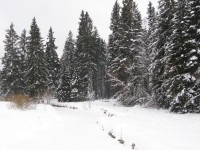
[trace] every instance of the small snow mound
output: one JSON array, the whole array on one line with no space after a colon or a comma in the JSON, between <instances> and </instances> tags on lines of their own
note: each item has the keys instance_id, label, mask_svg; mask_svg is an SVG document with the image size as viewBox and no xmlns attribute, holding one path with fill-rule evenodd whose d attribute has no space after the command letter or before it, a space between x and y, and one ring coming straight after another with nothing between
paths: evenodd
<instances>
[{"instance_id":1,"label":"small snow mound","mask_svg":"<svg viewBox=\"0 0 200 150\"><path fill-rule=\"evenodd\" d=\"M55 112L55 109L50 105L40 104L36 106L36 110L40 111L49 112Z\"/></svg>"},{"instance_id":2,"label":"small snow mound","mask_svg":"<svg viewBox=\"0 0 200 150\"><path fill-rule=\"evenodd\" d=\"M3 109L3 111L8 109L8 106L11 104L7 102L0 102L0 111L2 111Z\"/></svg>"}]
</instances>

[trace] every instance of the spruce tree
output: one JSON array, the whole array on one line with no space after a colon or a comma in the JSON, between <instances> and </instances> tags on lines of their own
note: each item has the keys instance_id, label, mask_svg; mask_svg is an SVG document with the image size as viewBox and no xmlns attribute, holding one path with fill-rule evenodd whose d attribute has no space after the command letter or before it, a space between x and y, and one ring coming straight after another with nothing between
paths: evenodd
<instances>
[{"instance_id":1,"label":"spruce tree","mask_svg":"<svg viewBox=\"0 0 200 150\"><path fill-rule=\"evenodd\" d=\"M145 51L142 39L142 35L141 16L138 10L136 3L132 0L124 0L121 15L121 22L120 29L121 39L119 44L120 44L118 60L119 58L120 62L118 69L119 73L117 80L118 79L122 86L119 92L117 92L116 96L121 100L123 104L128 105L133 105L143 103L146 99L146 93L144 85L144 80L145 78L143 73L146 72L143 58L144 60Z\"/></svg>"},{"instance_id":2,"label":"spruce tree","mask_svg":"<svg viewBox=\"0 0 200 150\"><path fill-rule=\"evenodd\" d=\"M87 11L86 14L83 10L81 14L80 20L77 39L76 44L75 61L77 65L76 70L77 74L76 78L76 85L77 93L79 93L78 99L81 100L88 100L96 98L103 98L105 95L105 82L106 74L105 69L106 57L105 52L106 54L106 46L105 42L101 39L96 28L93 28L93 23Z\"/></svg>"},{"instance_id":3,"label":"spruce tree","mask_svg":"<svg viewBox=\"0 0 200 150\"><path fill-rule=\"evenodd\" d=\"M168 100L170 104L174 99L176 99L177 94L182 91L183 86L184 82L186 83L184 78L185 68L185 57L184 44L184 18L186 10L186 1L178 1L175 6L174 16L172 20L172 24L171 29L173 31L170 37L170 39L167 43L166 50L166 60L165 73L167 77L163 83L167 88L166 87L167 102Z\"/></svg>"},{"instance_id":4,"label":"spruce tree","mask_svg":"<svg viewBox=\"0 0 200 150\"><path fill-rule=\"evenodd\" d=\"M31 27L29 34L30 34L28 44L27 63L27 72L26 70L27 88L28 88L30 97L31 97L35 100L38 100L46 93L48 85L48 78L47 80L48 74L47 65L45 57L43 41L40 34L40 30L36 22L36 21L35 17L32 22Z\"/></svg>"},{"instance_id":5,"label":"spruce tree","mask_svg":"<svg viewBox=\"0 0 200 150\"><path fill-rule=\"evenodd\" d=\"M72 32L70 31L64 47L63 54L60 61L61 67L61 76L59 84L59 87L57 91L57 97L59 101L78 101L77 84L78 80L77 79L77 72L76 67L77 69L76 63L74 58L75 50L75 41L74 41Z\"/></svg>"},{"instance_id":6,"label":"spruce tree","mask_svg":"<svg viewBox=\"0 0 200 150\"><path fill-rule=\"evenodd\" d=\"M27 89L25 88L26 86L26 82L25 84L26 80L25 78L26 74L26 70L27 60L26 62L27 58L27 51L28 39L26 30L24 29L22 32L20 37L19 38L19 48L21 56L20 55L21 59L21 68L20 66L21 73L23 80L23 85L25 93L27 94Z\"/></svg>"},{"instance_id":7,"label":"spruce tree","mask_svg":"<svg viewBox=\"0 0 200 150\"><path fill-rule=\"evenodd\" d=\"M149 2L147 13L148 17L147 20L148 18L148 34L147 32L148 39L147 43L146 43L148 47L148 50L149 58L151 62L152 63L155 56L156 38L157 38L156 35L157 37L156 33L157 23L157 18L156 14L155 9L151 2Z\"/></svg>"},{"instance_id":8,"label":"spruce tree","mask_svg":"<svg viewBox=\"0 0 200 150\"><path fill-rule=\"evenodd\" d=\"M150 31L151 33L151 28L153 27L155 18L155 9L151 1L150 1L148 5L147 13L148 17L147 16L148 22L149 33Z\"/></svg>"},{"instance_id":9,"label":"spruce tree","mask_svg":"<svg viewBox=\"0 0 200 150\"><path fill-rule=\"evenodd\" d=\"M54 96L56 91L58 87L59 78L60 70L60 65L58 56L56 51L57 47L55 44L55 39L53 35L53 32L52 28L49 29L48 40L46 44L46 51L45 55L47 64L48 74L48 90L50 91L48 91L51 96Z\"/></svg>"},{"instance_id":10,"label":"spruce tree","mask_svg":"<svg viewBox=\"0 0 200 150\"><path fill-rule=\"evenodd\" d=\"M155 49L155 53L156 55L154 57L152 66L152 78L153 98L155 101L155 105L157 105L157 107L168 108L169 108L170 104L170 102L167 98L166 94L165 93L167 89L166 85L164 83L167 77L166 72L166 57L167 47L167 43L170 39L170 36L172 32L171 27L171 21L173 17L174 5L174 1L172 0L160 0L158 10L159 8L158 20L158 24L156 32L157 38Z\"/></svg>"},{"instance_id":11,"label":"spruce tree","mask_svg":"<svg viewBox=\"0 0 200 150\"><path fill-rule=\"evenodd\" d=\"M119 44L121 36L120 35L120 21L121 23L120 16L120 11L121 9L119 4L118 1L116 1L113 8L111 16L111 20L110 29L112 33L109 35L108 52L108 67L107 71L108 79L108 87L110 87L111 88L107 90L111 91L109 92L109 96L112 96L116 94L116 92L118 92L121 86L120 82L118 82L119 74L118 66L120 65L119 53L119 49L120 45Z\"/></svg>"},{"instance_id":12,"label":"spruce tree","mask_svg":"<svg viewBox=\"0 0 200 150\"><path fill-rule=\"evenodd\" d=\"M72 97L71 96L71 90L72 92L71 85L71 77L69 73L64 67L62 70L61 68L61 74L60 81L57 92L57 97L59 102L70 102Z\"/></svg>"},{"instance_id":13,"label":"spruce tree","mask_svg":"<svg viewBox=\"0 0 200 150\"><path fill-rule=\"evenodd\" d=\"M185 41L186 41L184 45L185 49L186 49L191 52L189 53L186 61L187 65L186 71L187 70L191 72L191 74L192 74L196 72L198 67L199 67L199 50L198 52L200 45L199 43L200 39L200 35L199 31L200 27L200 21L199 23L200 17L199 15L200 11L200 2L195 0L188 0L188 4L187 11L185 17L185 37L184 35Z\"/></svg>"},{"instance_id":14,"label":"spruce tree","mask_svg":"<svg viewBox=\"0 0 200 150\"><path fill-rule=\"evenodd\" d=\"M150 53L148 48L149 40L148 35L148 31L145 27L143 30L142 28L142 39L143 43L141 44L142 48L143 49L141 54L140 54L142 57L141 61L144 66L142 68L144 69L142 73L144 79L143 82L144 90L148 96L151 96L150 81L150 68L149 70L151 62Z\"/></svg>"},{"instance_id":15,"label":"spruce tree","mask_svg":"<svg viewBox=\"0 0 200 150\"><path fill-rule=\"evenodd\" d=\"M117 56L117 54L119 51L119 46L120 34L119 29L120 31L120 11L121 9L119 4L118 1L116 1L113 8L111 16L111 20L110 29L112 32L109 36L109 43L108 47L109 53L109 57L110 65L114 63L113 62ZM111 66L110 67L110 72L112 72L112 70L113 70Z\"/></svg>"},{"instance_id":16,"label":"spruce tree","mask_svg":"<svg viewBox=\"0 0 200 150\"><path fill-rule=\"evenodd\" d=\"M171 76L169 84L171 83L169 91L169 95L172 101L170 106L170 110L174 112L185 113L190 112L194 112L199 113L200 111L199 90L200 92L199 75L199 66L200 62L199 45L199 41L200 37L198 32L199 28L199 22L200 16L199 18L200 8L200 2L191 0L187 1L178 1L177 5L177 10L175 14L174 21L174 31L171 37L173 42L168 45L172 45L170 50L171 50L168 56L169 60L170 68L170 74Z\"/></svg>"},{"instance_id":17,"label":"spruce tree","mask_svg":"<svg viewBox=\"0 0 200 150\"><path fill-rule=\"evenodd\" d=\"M93 33L93 47L95 51L95 56L93 61L96 65L95 69L93 71L93 88L95 92L95 98L97 99L101 99L105 97L105 91L106 73L106 67L105 69L106 61L106 45L103 39L100 38L97 28L95 26Z\"/></svg>"},{"instance_id":18,"label":"spruce tree","mask_svg":"<svg viewBox=\"0 0 200 150\"><path fill-rule=\"evenodd\" d=\"M6 31L5 42L4 40L5 48L5 53L3 58L2 59L3 68L1 74L1 94L6 97L11 97L20 94L24 94L24 87L23 82L24 78L22 77L21 66L21 55L18 44L19 37L18 36L14 29L14 25L12 24L11 24L9 29L7 30Z\"/></svg>"},{"instance_id":19,"label":"spruce tree","mask_svg":"<svg viewBox=\"0 0 200 150\"><path fill-rule=\"evenodd\" d=\"M75 45L75 40L73 39L73 35L71 31L70 30L66 41L65 44L63 52L63 54L60 61L63 68L65 68L68 72L72 71L73 68L74 70L74 61Z\"/></svg>"},{"instance_id":20,"label":"spruce tree","mask_svg":"<svg viewBox=\"0 0 200 150\"><path fill-rule=\"evenodd\" d=\"M95 52L92 46L93 42L92 43L93 24L91 19L87 11L85 14L83 10L81 14L79 26L77 39L76 46L77 50L76 51L76 60L78 68L77 67L78 73L78 80L79 78L78 85L78 91L80 100L86 100L87 96L90 94L94 93L93 86L93 81L92 79L93 75L93 71L95 68L95 63L91 60L94 60Z\"/></svg>"},{"instance_id":21,"label":"spruce tree","mask_svg":"<svg viewBox=\"0 0 200 150\"><path fill-rule=\"evenodd\" d=\"M118 78L125 86L128 82L129 74L127 70L133 62L131 61L134 59L130 58L134 56L132 54L133 46L133 39L135 39L135 36L133 30L134 21L135 17L133 13L134 9L133 8L134 3L133 0L123 0L123 5L121 14L121 18L120 33L122 38L120 41L120 50L119 48L120 53L118 57L118 58L120 61L120 65L118 68Z\"/></svg>"},{"instance_id":22,"label":"spruce tree","mask_svg":"<svg viewBox=\"0 0 200 150\"><path fill-rule=\"evenodd\" d=\"M21 52L22 58L21 58L23 62L23 66L24 65L22 69L24 73L26 66L25 67L26 63L27 51L28 40L27 33L25 29L22 31L20 38L19 36L19 47Z\"/></svg>"},{"instance_id":23,"label":"spruce tree","mask_svg":"<svg viewBox=\"0 0 200 150\"><path fill-rule=\"evenodd\" d=\"M154 106L156 105L156 103L154 99L155 98L155 94L154 89L155 89L154 84L154 72L155 62L154 62L156 54L157 54L156 50L156 46L158 34L158 15L155 11L155 9L151 2L149 2L148 8L147 11L148 18L147 16L148 22L147 40L146 45L147 43L147 53L149 61L148 72L149 70L149 92L151 96L149 103L149 105Z\"/></svg>"}]
</instances>

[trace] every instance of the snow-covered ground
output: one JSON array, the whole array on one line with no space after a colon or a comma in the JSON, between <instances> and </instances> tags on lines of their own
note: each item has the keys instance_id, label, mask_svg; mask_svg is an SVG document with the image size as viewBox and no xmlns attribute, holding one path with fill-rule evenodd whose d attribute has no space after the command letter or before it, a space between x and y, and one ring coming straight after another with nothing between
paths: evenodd
<instances>
[{"instance_id":1,"label":"snow-covered ground","mask_svg":"<svg viewBox=\"0 0 200 150\"><path fill-rule=\"evenodd\" d=\"M99 126L103 129L105 133L111 132L116 137L115 141L122 138L125 142L124 145L131 150L131 146L134 142L136 150L200 150L200 114L179 114L169 113L169 111L150 109L139 107L123 107L114 102L114 100L110 102L102 101L97 101L89 103L88 102L82 103L77 103L59 104L62 105L74 106L80 109L85 109L93 113L100 113L104 115L97 118Z\"/></svg>"},{"instance_id":2,"label":"snow-covered ground","mask_svg":"<svg viewBox=\"0 0 200 150\"><path fill-rule=\"evenodd\" d=\"M110 102L103 100L105 101L95 101L90 103L86 102L76 103L60 103L54 102L55 105L66 106L64 107L53 107L49 105L37 105L35 109L23 111L10 108L10 104L5 102L0 102L0 150L41 150L45 149L52 150L65 150L67 149L74 150L131 150L134 142L135 145L134 150L200 150L200 146L199 142L200 138L200 115L196 114L172 114L167 111L141 108L142 107L132 107L134 108L123 107L117 104L113 107L114 102ZM124 144L120 144L119 139L124 140Z\"/></svg>"},{"instance_id":3,"label":"snow-covered ground","mask_svg":"<svg viewBox=\"0 0 200 150\"><path fill-rule=\"evenodd\" d=\"M104 133L99 127L96 122L101 116L100 114L92 113L89 111L81 110L77 110L62 108L55 108L51 106L47 105L40 105L36 106L36 109L23 111L19 110L11 109L9 103L0 102L0 150L113 150L124 150L124 146L119 144Z\"/></svg>"}]
</instances>

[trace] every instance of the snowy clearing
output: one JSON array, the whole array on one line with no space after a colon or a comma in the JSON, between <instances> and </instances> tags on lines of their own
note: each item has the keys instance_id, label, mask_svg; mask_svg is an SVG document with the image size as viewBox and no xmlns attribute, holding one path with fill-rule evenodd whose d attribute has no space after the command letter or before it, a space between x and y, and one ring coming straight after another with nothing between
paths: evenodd
<instances>
[{"instance_id":1,"label":"snowy clearing","mask_svg":"<svg viewBox=\"0 0 200 150\"><path fill-rule=\"evenodd\" d=\"M53 150L64 150L68 149L73 150L131 150L134 146L134 150L199 150L200 146L199 142L200 136L200 116L196 114L173 114L166 111L150 109L147 109L139 107L130 108L121 106L116 104L113 106L114 102L110 102L103 100L105 101L101 101L74 103L61 103L53 102L54 105L64 106L67 108L61 107L54 107L47 105L37 105L35 109L23 111L11 109L9 103L4 102L0 102L0 114L1 118L0 129L0 150L40 150L44 149ZM120 139L124 141L124 144L120 144Z\"/></svg>"},{"instance_id":2,"label":"snowy clearing","mask_svg":"<svg viewBox=\"0 0 200 150\"><path fill-rule=\"evenodd\" d=\"M135 149L140 150L190 150L200 150L200 146L199 142L200 138L200 115L196 114L179 114L169 113L168 111L151 109L144 108L138 107L123 107L114 102L98 101L87 103L89 102L81 103L75 103L59 104L62 105L66 105L71 107L75 106L80 110L85 109L93 113L105 114L98 119L99 126L103 129L105 133L111 132L115 136L117 140L121 138L125 141L125 147L131 149L131 145L134 143L136 145ZM90 104L91 108L89 109Z\"/></svg>"},{"instance_id":3,"label":"snowy clearing","mask_svg":"<svg viewBox=\"0 0 200 150\"><path fill-rule=\"evenodd\" d=\"M124 146L119 144L115 141L114 141L102 131L96 123L97 119L102 115L95 114L88 111L67 109L65 108L55 108L51 106L45 105L38 105L35 110L31 110L23 111L11 109L8 103L0 102L0 114L1 118L0 129L0 150L64 150L103 150L109 149L118 150L123 150L126 148Z\"/></svg>"}]
</instances>

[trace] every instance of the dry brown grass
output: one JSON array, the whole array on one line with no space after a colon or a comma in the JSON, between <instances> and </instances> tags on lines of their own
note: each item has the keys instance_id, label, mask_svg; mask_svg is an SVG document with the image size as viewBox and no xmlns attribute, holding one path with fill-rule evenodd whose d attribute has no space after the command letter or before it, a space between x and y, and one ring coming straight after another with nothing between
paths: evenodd
<instances>
[{"instance_id":1,"label":"dry brown grass","mask_svg":"<svg viewBox=\"0 0 200 150\"><path fill-rule=\"evenodd\" d=\"M11 107L15 107L14 108L25 110L23 109L28 109L30 105L30 98L27 96L22 94L18 94L18 95L11 96L7 98L11 103L12 101L11 106Z\"/></svg>"}]
</instances>

